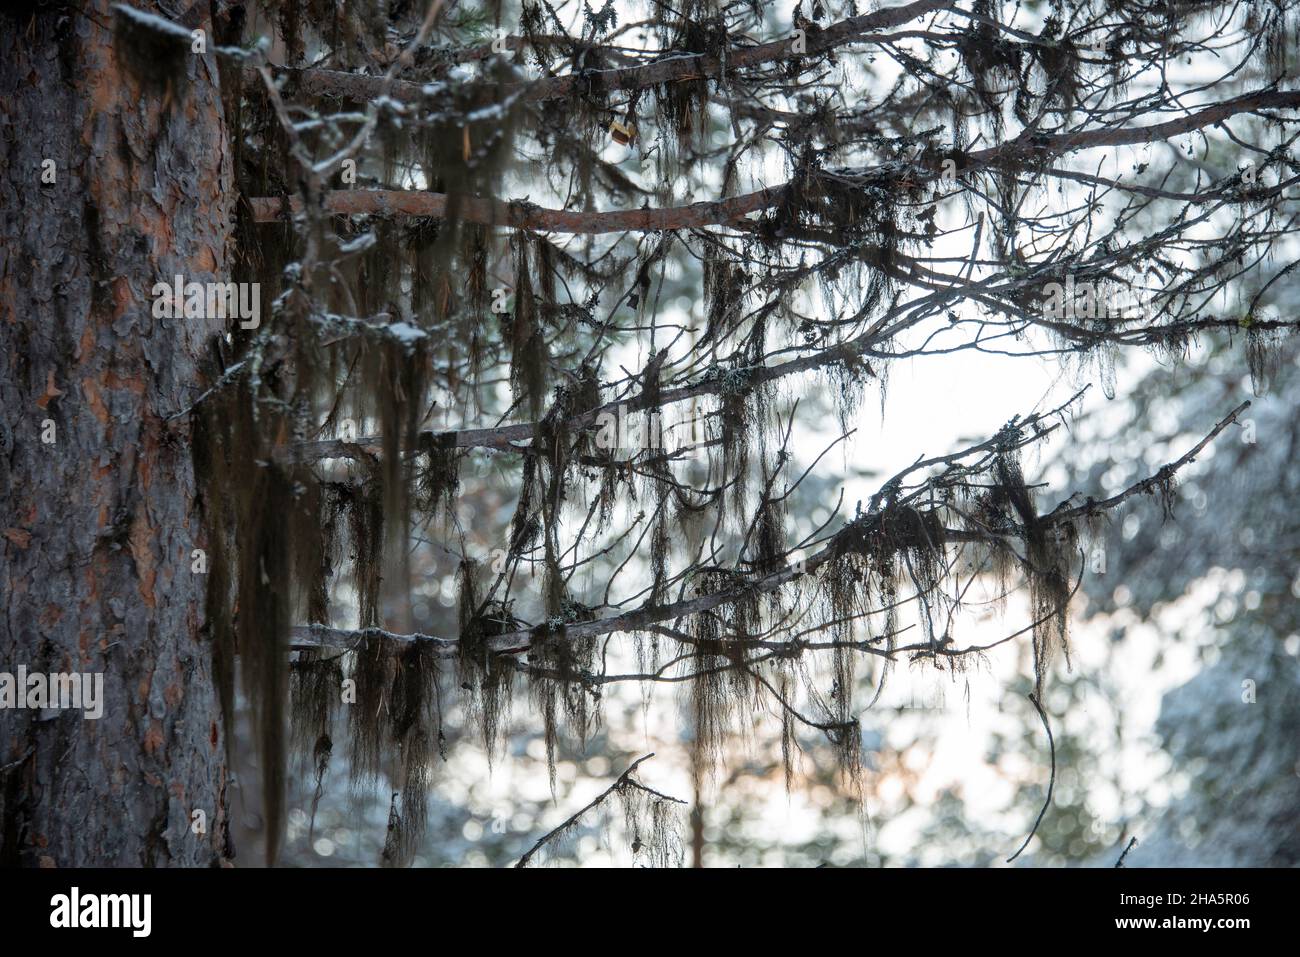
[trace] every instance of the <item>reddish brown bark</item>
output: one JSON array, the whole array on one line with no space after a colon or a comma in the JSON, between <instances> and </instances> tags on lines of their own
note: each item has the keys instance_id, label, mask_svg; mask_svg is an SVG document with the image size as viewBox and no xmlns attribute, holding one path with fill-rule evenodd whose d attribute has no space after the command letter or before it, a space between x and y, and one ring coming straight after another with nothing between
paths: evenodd
<instances>
[{"instance_id":1,"label":"reddish brown bark","mask_svg":"<svg viewBox=\"0 0 1300 957\"><path fill-rule=\"evenodd\" d=\"M191 571L191 551L203 545L185 420L166 421L198 393L198 356L221 322L153 318L152 284L178 274L197 281L224 279L230 224L230 168L213 55L185 54L177 63L185 81L144 82L115 45L110 0L94 0L82 8L28 5L0 14L0 108L5 156L0 182L0 522L0 670L104 673L104 717L87 721L79 711L0 710L0 861L36 865L213 865L223 851L225 764L209 649L202 632L204 577ZM53 160L56 182L41 183L43 161ZM53 425L55 441L42 443L42 429ZM203 811L204 833L191 825Z\"/></svg>"}]
</instances>

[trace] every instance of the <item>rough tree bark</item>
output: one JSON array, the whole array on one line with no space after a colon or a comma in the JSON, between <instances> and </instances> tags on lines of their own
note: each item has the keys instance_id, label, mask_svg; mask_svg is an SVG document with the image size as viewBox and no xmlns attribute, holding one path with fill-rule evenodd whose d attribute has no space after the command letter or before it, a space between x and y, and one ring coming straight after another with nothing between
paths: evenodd
<instances>
[{"instance_id":1,"label":"rough tree bark","mask_svg":"<svg viewBox=\"0 0 1300 957\"><path fill-rule=\"evenodd\" d=\"M142 76L115 42L110 0L76 4L19 3L0 13L0 111L4 158L0 189L0 671L103 672L104 717L87 721L79 711L0 710L0 862L34 865L202 866L217 863L225 849L225 761L210 653L203 634L204 577L191 571L191 550L203 546L186 419L166 420L198 394L198 357L221 321L153 318L151 286L179 274L196 281L224 280L231 223L231 173L214 54L188 54L177 63L186 80ZM46 160L54 161L55 183L41 182ZM205 812L205 834L190 826L197 810Z\"/></svg>"}]
</instances>

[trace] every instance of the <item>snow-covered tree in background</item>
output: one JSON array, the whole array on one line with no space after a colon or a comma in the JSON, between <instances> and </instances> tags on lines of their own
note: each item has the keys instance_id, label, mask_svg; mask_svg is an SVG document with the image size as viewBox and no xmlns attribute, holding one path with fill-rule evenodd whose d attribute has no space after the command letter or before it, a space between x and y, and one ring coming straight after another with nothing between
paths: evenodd
<instances>
[{"instance_id":1,"label":"snow-covered tree in background","mask_svg":"<svg viewBox=\"0 0 1300 957\"><path fill-rule=\"evenodd\" d=\"M1253 405L1242 434L1185 474L1175 514L1166 517L1156 502L1139 505L1103 538L1105 574L1087 578L1088 614L1104 616L1123 643L1126 628L1137 622L1152 624L1162 644L1194 648L1198 672L1164 694L1156 728L1178 783L1176 799L1137 814L1129 827L1140 842L1129 862L1181 866L1295 866L1300 863L1300 559L1300 470L1295 466L1300 449L1300 374L1294 342L1288 342L1255 377L1267 393ZM1192 364L1156 369L1145 375L1130 396L1131 412L1118 438L1098 444L1099 458L1082 478L1086 487L1101 488L1106 473L1137 460L1146 446L1148 461L1187 436L1177 423L1242 390L1249 375L1222 345Z\"/></svg>"}]
</instances>

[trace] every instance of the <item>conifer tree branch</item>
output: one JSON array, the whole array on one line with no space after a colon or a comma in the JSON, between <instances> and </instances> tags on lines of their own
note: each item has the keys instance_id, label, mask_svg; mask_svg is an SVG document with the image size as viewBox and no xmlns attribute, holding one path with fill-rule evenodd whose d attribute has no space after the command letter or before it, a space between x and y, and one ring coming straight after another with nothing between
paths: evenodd
<instances>
[{"instance_id":1,"label":"conifer tree branch","mask_svg":"<svg viewBox=\"0 0 1300 957\"><path fill-rule=\"evenodd\" d=\"M598 637L620 632L635 632L662 622L703 614L748 595L771 593L799 577L813 572L840 554L843 546L882 526L889 508L865 513L829 537L821 549L795 566L788 566L746 581L740 586L661 605L645 605L624 613L588 621L573 622L557 632L545 624L527 628L519 628L483 639L488 652L510 654L527 652L534 640L556 638L571 640ZM294 627L292 634L293 647L300 650L321 647L350 648L374 636L402 642L431 642L438 657L454 657L459 643L457 639L419 634L399 634L377 629L352 630L310 625ZM1245 401L1226 416L1190 450L1148 478L1111 498L1072 508L1059 508L1041 517L1043 527L1058 525L1078 517L1118 506L1134 495L1167 480L1211 443L1250 403ZM885 484L896 488L907 473L1001 448L1018 448L1038 440L1051 432L1039 424L1062 412L1056 408L1050 412L1035 414L1015 423L1016 432L1030 429L1034 434L1013 440L1003 433L956 453L920 460ZM944 543L987 543L996 537L984 532L949 527L942 530ZM933 544L922 520L894 542L897 547ZM937 511L916 514L939 517Z\"/></svg>"},{"instance_id":2,"label":"conifer tree branch","mask_svg":"<svg viewBox=\"0 0 1300 957\"><path fill-rule=\"evenodd\" d=\"M686 206L585 212L543 208L532 204L473 197L451 197L443 193L403 190L334 190L324 195L324 212L333 215L363 215L410 216L434 219L453 217L465 223L559 233L596 234L674 230L734 224L750 214L779 205L791 186L789 182L726 199L694 203ZM1192 111L1184 116L1144 127L1088 130L1060 134L1024 133L1005 143L972 152L966 158L966 171L981 167L1020 167L1057 155L1083 149L1143 144L1167 139L1203 128L1240 114L1300 106L1300 91L1257 90ZM255 222L272 222L284 215L282 197L255 197L248 200ZM291 212L301 212L301 200L290 198ZM938 168L927 172L937 178Z\"/></svg>"},{"instance_id":3,"label":"conifer tree branch","mask_svg":"<svg viewBox=\"0 0 1300 957\"><path fill-rule=\"evenodd\" d=\"M1152 491L1186 465L1195 461L1197 456L1230 424L1235 423L1240 415L1253 403L1247 399L1237 406L1194 446L1174 461L1164 466L1156 473L1137 482L1113 496L1100 501L1090 501L1075 507L1061 507L1044 518L1046 522L1053 523L1067 522L1083 516L1114 508L1135 495Z\"/></svg>"},{"instance_id":4,"label":"conifer tree branch","mask_svg":"<svg viewBox=\"0 0 1300 957\"><path fill-rule=\"evenodd\" d=\"M757 45L733 47L722 56L703 53L672 54L642 65L603 70L591 70L511 84L498 85L504 95L518 95L531 103L566 98L577 91L602 92L626 91L685 80L707 77L792 58L791 39L787 37ZM316 68L295 69L280 67L275 74L287 80L288 88L311 95L366 100L384 94L415 103L424 97L424 83L398 80L385 88L384 78ZM805 56L812 56L864 38L873 31L890 29L947 6L947 0L914 0L914 2L849 18L819 29L814 26L807 31Z\"/></svg>"},{"instance_id":5,"label":"conifer tree branch","mask_svg":"<svg viewBox=\"0 0 1300 957\"><path fill-rule=\"evenodd\" d=\"M500 452L520 452L533 447L539 423L525 422L492 427L428 430L420 434L438 447L461 449L488 449ZM587 412L563 419L564 428L571 431L591 428L604 415L643 411L653 404L659 408L701 397L722 394L724 385L715 379L705 378L692 384L660 391L653 396L642 393L611 400ZM872 344L880 340L879 329L883 324L878 322L871 330L848 342L796 359L751 370L751 384L757 385L847 362L872 353ZM323 439L306 441L283 447L280 453L286 462L308 462L331 458L355 458L362 455L378 455L385 445L381 435L367 435L349 439ZM1127 330L1130 335L1154 336L1157 332L1174 330L1192 332L1240 328L1240 319L1233 317L1214 317L1169 327L1150 327ZM1296 321L1259 321L1254 326L1268 330L1295 330ZM1035 320L1063 334L1070 335L1077 331L1065 324ZM933 296L936 309L954 296ZM1090 337L1105 337L1096 330L1088 330ZM919 304L913 301L906 306L913 309ZM885 314L887 319L899 310Z\"/></svg>"}]
</instances>

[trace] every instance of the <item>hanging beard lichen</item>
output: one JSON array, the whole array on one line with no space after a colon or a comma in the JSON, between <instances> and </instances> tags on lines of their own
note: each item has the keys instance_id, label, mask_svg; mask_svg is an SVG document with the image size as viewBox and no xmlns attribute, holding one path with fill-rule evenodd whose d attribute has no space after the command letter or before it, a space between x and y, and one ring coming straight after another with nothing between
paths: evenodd
<instances>
[{"instance_id":1,"label":"hanging beard lichen","mask_svg":"<svg viewBox=\"0 0 1300 957\"><path fill-rule=\"evenodd\" d=\"M432 764L437 754L437 744L442 738L437 659L432 646L421 642L412 642L396 656L390 701L391 717L389 732L400 763L399 771L401 818L398 828L390 828L384 856L385 863L395 866L405 866L411 862L424 835L427 821L427 794L432 782Z\"/></svg>"},{"instance_id":2,"label":"hanging beard lichen","mask_svg":"<svg viewBox=\"0 0 1300 957\"><path fill-rule=\"evenodd\" d=\"M1026 548L1025 572L1030 584L1030 600L1034 619L1033 642L1036 697L1040 700L1045 679L1054 656L1059 650L1069 663L1068 609L1076 544L1076 533L1073 524L1046 526L1038 515L1017 461L1013 456L1005 454L998 458L995 470L997 485L993 493L995 503L1008 504L1021 524Z\"/></svg>"},{"instance_id":3,"label":"hanging beard lichen","mask_svg":"<svg viewBox=\"0 0 1300 957\"><path fill-rule=\"evenodd\" d=\"M746 657L747 637L758 627L758 595L743 589L744 578L718 571L702 576L696 588L696 595L705 596L742 586L742 596L719 609L695 615L691 620L692 653L682 663L690 676L694 761L700 769L711 772L720 764L725 743L732 730L752 724L753 709L757 702L757 685L750 675Z\"/></svg>"},{"instance_id":4,"label":"hanging beard lichen","mask_svg":"<svg viewBox=\"0 0 1300 957\"><path fill-rule=\"evenodd\" d=\"M440 511L448 520L453 517L459 489L459 469L463 454L454 447L454 436L437 436L431 433L423 433L419 438L425 464L419 474L417 507L423 514L432 515Z\"/></svg>"},{"instance_id":5,"label":"hanging beard lichen","mask_svg":"<svg viewBox=\"0 0 1300 957\"><path fill-rule=\"evenodd\" d=\"M226 714L228 741L232 740L229 718L233 711L236 652L245 693L251 703L254 733L264 765L262 777L263 816L266 822L268 860L275 860L284 828L287 755L288 637L297 607L295 593L313 590L294 578L293 567L309 568L313 579L320 574L328 551L325 528L319 521L317 493L276 459L287 438L287 422L275 412L258 406L246 386L229 390L203 413L195 447L196 464L206 478L202 492L213 552L213 576L208 589L210 631L214 644L214 666L221 700L232 707ZM307 600L305 610L321 612L319 601ZM232 547L236 557L232 563L225 554Z\"/></svg>"},{"instance_id":6,"label":"hanging beard lichen","mask_svg":"<svg viewBox=\"0 0 1300 957\"><path fill-rule=\"evenodd\" d=\"M515 671L512 662L494 653L489 644L491 638L511 631L515 619L503 605L488 598L480 598L477 562L467 559L460 563L458 578L458 602L459 636L457 666L457 679L464 696L470 717L477 720L482 741L490 764L496 752L499 729L509 710L512 697Z\"/></svg>"},{"instance_id":7,"label":"hanging beard lichen","mask_svg":"<svg viewBox=\"0 0 1300 957\"><path fill-rule=\"evenodd\" d=\"M516 402L520 403L530 419L535 421L540 418L546 390L548 358L544 333L540 320L540 313L530 270L527 238L520 234L515 237L516 268L515 272L514 309L508 320L508 336L510 344L511 381Z\"/></svg>"},{"instance_id":8,"label":"hanging beard lichen","mask_svg":"<svg viewBox=\"0 0 1300 957\"><path fill-rule=\"evenodd\" d=\"M314 830L316 812L324 792L325 778L333 751L332 731L343 682L343 673L338 652L307 649L298 652L291 664L290 692L293 738L296 750L305 758L310 756L315 783L311 806L309 830Z\"/></svg>"},{"instance_id":9,"label":"hanging beard lichen","mask_svg":"<svg viewBox=\"0 0 1300 957\"><path fill-rule=\"evenodd\" d=\"M556 789L557 750L559 743L559 720L562 715L569 730L577 741L585 746L598 714L599 694L590 684L597 643L593 637L573 638L566 636L563 623L550 624L545 635L535 636L529 645L528 660L532 698L542 717L549 782L553 796ZM574 620L591 617L570 605L565 611Z\"/></svg>"},{"instance_id":10,"label":"hanging beard lichen","mask_svg":"<svg viewBox=\"0 0 1300 957\"><path fill-rule=\"evenodd\" d=\"M749 278L745 270L711 243L704 250L702 279L706 306L706 327L699 344L701 346L724 339L731 333L743 309Z\"/></svg>"}]
</instances>

